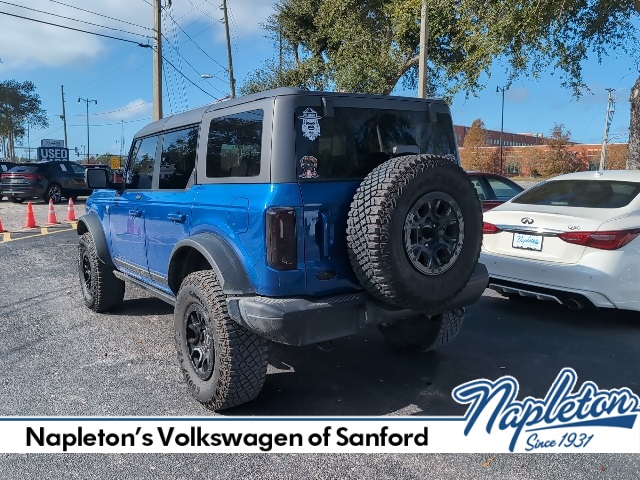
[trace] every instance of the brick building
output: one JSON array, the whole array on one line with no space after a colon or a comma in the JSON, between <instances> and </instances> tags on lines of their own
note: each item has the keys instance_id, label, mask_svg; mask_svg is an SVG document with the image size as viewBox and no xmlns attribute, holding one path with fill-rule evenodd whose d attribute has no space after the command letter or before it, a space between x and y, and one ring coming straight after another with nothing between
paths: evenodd
<instances>
[{"instance_id":1,"label":"brick building","mask_svg":"<svg viewBox=\"0 0 640 480\"><path fill-rule=\"evenodd\" d=\"M518 146L544 145L547 141L541 133L517 133L503 132L503 147ZM464 140L467 133L471 127L462 126L458 125L454 125L454 129L458 146L461 147L464 145ZM490 130L486 130L487 146L500 146L500 131Z\"/></svg>"}]
</instances>

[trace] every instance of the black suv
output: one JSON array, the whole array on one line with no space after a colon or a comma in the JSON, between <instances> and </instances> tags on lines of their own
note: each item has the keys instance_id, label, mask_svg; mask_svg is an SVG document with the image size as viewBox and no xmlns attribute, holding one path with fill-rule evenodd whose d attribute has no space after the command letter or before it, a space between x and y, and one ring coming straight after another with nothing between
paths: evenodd
<instances>
[{"instance_id":1,"label":"black suv","mask_svg":"<svg viewBox=\"0 0 640 480\"><path fill-rule=\"evenodd\" d=\"M9 170L16 165L15 163L11 162L4 161L0 161L0 175L1 175ZM3 199L4 195L2 192L2 185L0 181L0 201Z\"/></svg>"},{"instance_id":2,"label":"black suv","mask_svg":"<svg viewBox=\"0 0 640 480\"><path fill-rule=\"evenodd\" d=\"M375 324L394 347L407 350L431 350L445 345L457 335L464 317L464 307L478 300L488 282L487 268L477 263L482 237L482 215L479 198L459 162L450 110L443 100L307 91L285 88L226 101L162 119L142 129L134 138L121 185L110 185L106 171L87 169L87 184L97 189L86 202L87 214L79 218L79 277L84 303L98 313L122 304L126 282L135 284L174 305L174 334L179 362L192 395L215 411L246 402L257 396L266 378L269 341L298 346L322 342L355 333Z\"/></svg>"},{"instance_id":3,"label":"black suv","mask_svg":"<svg viewBox=\"0 0 640 480\"><path fill-rule=\"evenodd\" d=\"M89 196L93 191L86 187L84 167L76 163L68 161L50 161L44 162L17 164L0 177L0 188L3 194L7 196L13 203L20 203L29 198L37 197L48 203L50 199L55 203L60 202L63 197L75 200L79 196Z\"/></svg>"}]
</instances>

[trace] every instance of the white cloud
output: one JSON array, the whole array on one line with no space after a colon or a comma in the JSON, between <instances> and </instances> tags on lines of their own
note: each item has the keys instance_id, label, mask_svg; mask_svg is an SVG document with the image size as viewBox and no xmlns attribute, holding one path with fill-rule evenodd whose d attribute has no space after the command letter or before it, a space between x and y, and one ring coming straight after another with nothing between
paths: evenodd
<instances>
[{"instance_id":1,"label":"white cloud","mask_svg":"<svg viewBox=\"0 0 640 480\"><path fill-rule=\"evenodd\" d=\"M506 90L505 95L507 99L511 102L519 103L523 103L529 101L530 97L529 90L523 87L517 87Z\"/></svg>"},{"instance_id":2,"label":"white cloud","mask_svg":"<svg viewBox=\"0 0 640 480\"><path fill-rule=\"evenodd\" d=\"M53 67L74 65L104 55L107 43L116 41L6 15L0 15L0 58L3 62L1 67L4 72L17 68L35 68L43 66ZM29 0L27 9L6 5L2 5L2 11L21 16L144 43L148 41L143 37L36 12L28 9L39 10L100 25L152 36L153 15L151 6L142 1L124 0L110 0L106 2L87 2L83 0L64 0L66 4L139 25L138 27L45 0ZM224 42L224 26L220 21L222 13L217 2L195 0L191 2L174 1L170 10L171 16L192 36L209 27L216 42ZM233 37L240 37L264 34L259 25L273 12L273 4L262 0L244 0L230 5L230 24ZM163 31L167 36L176 25L168 18L163 25ZM183 34L178 29L177 36L184 42ZM197 37L199 44L208 32L204 32L202 37Z\"/></svg>"},{"instance_id":3,"label":"white cloud","mask_svg":"<svg viewBox=\"0 0 640 480\"><path fill-rule=\"evenodd\" d=\"M135 99L120 107L115 108L103 113L97 112L95 116L105 120L109 119L120 120L126 120L144 116L148 116L152 109L152 101L140 99Z\"/></svg>"}]
</instances>

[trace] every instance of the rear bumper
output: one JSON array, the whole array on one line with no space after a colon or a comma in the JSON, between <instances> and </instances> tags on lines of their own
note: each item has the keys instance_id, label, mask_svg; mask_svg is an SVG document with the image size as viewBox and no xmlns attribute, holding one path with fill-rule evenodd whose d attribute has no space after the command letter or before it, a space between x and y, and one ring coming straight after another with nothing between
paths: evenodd
<instances>
[{"instance_id":1,"label":"rear bumper","mask_svg":"<svg viewBox=\"0 0 640 480\"><path fill-rule=\"evenodd\" d=\"M634 246L630 244L620 250L603 252L594 249L586 252L578 264L558 264L528 260L483 252L480 258L487 266L490 272L490 280L489 287L495 290L554 301L565 304L572 298L582 298L597 307L640 310L640 299L637 293L640 283L640 251L635 251L629 255L625 250Z\"/></svg>"},{"instance_id":2,"label":"rear bumper","mask_svg":"<svg viewBox=\"0 0 640 480\"><path fill-rule=\"evenodd\" d=\"M38 197L44 195L45 189L39 186L27 186L25 185L20 187L7 185L0 186L0 191L2 191L3 195L23 198L34 197Z\"/></svg>"},{"instance_id":3,"label":"rear bumper","mask_svg":"<svg viewBox=\"0 0 640 480\"><path fill-rule=\"evenodd\" d=\"M273 342L299 346L311 344L355 334L370 325L386 323L420 314L437 314L471 305L479 299L488 284L488 272L484 265L478 264L467 286L449 303L433 311L418 311L394 308L378 301L366 293L359 293L328 297L320 299L308 298L273 298L256 296L244 297L232 297L227 299L229 315L238 323Z\"/></svg>"}]
</instances>

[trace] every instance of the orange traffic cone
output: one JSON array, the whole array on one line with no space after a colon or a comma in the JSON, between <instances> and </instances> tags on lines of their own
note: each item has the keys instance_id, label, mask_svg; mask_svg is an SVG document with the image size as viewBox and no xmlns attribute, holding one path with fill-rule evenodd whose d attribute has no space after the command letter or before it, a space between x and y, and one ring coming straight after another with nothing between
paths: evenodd
<instances>
[{"instance_id":1,"label":"orange traffic cone","mask_svg":"<svg viewBox=\"0 0 640 480\"><path fill-rule=\"evenodd\" d=\"M68 208L67 218L66 216L66 221L77 221L75 214L75 211L73 201L70 197L69 199Z\"/></svg>"},{"instance_id":2,"label":"orange traffic cone","mask_svg":"<svg viewBox=\"0 0 640 480\"><path fill-rule=\"evenodd\" d=\"M53 201L54 200L50 199L49 204L49 209L48 213L47 224L50 225L58 224L61 222L58 222L55 211Z\"/></svg>"},{"instance_id":3,"label":"orange traffic cone","mask_svg":"<svg viewBox=\"0 0 640 480\"><path fill-rule=\"evenodd\" d=\"M4 231L2 221L0 217L0 233L3 233Z\"/></svg>"},{"instance_id":4,"label":"orange traffic cone","mask_svg":"<svg viewBox=\"0 0 640 480\"><path fill-rule=\"evenodd\" d=\"M25 224L22 228L33 228L37 227L37 226L34 215L32 203L29 200L27 207L27 212L26 217Z\"/></svg>"}]
</instances>

